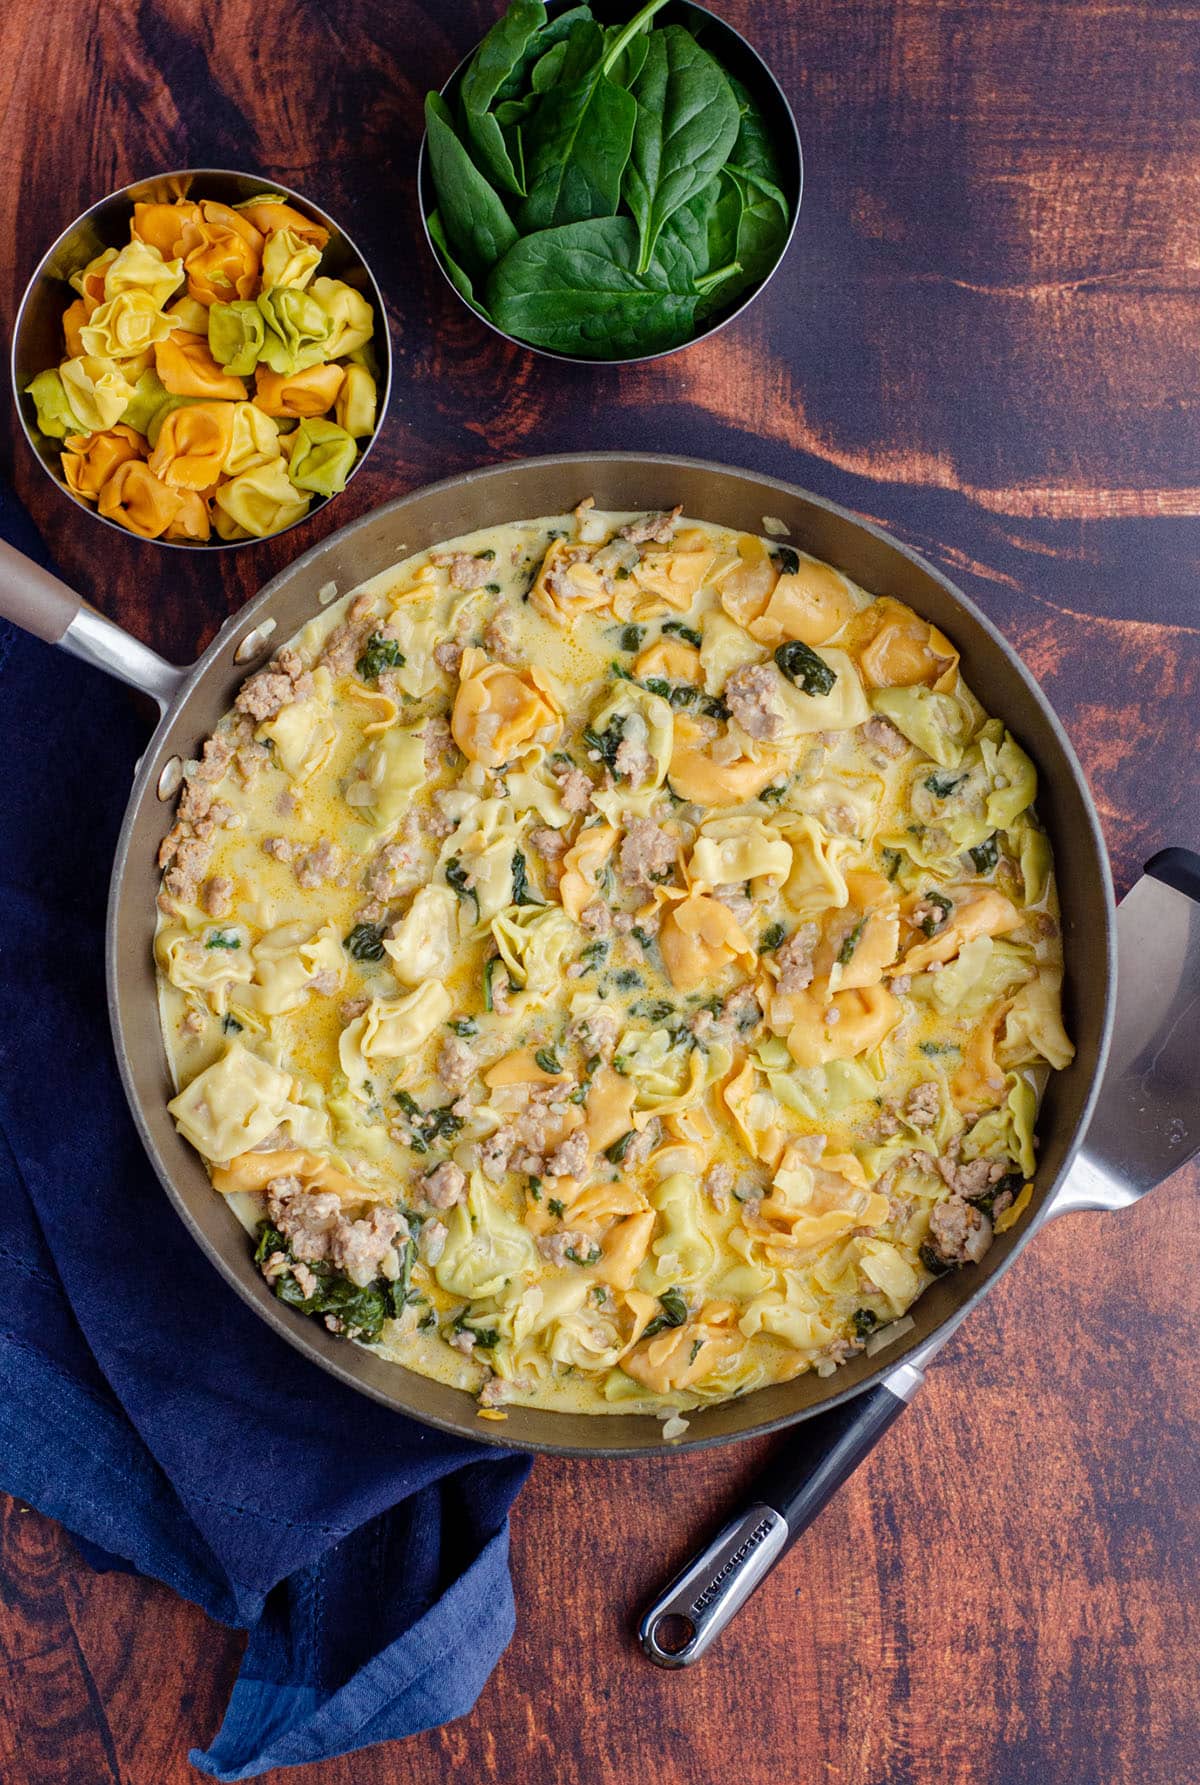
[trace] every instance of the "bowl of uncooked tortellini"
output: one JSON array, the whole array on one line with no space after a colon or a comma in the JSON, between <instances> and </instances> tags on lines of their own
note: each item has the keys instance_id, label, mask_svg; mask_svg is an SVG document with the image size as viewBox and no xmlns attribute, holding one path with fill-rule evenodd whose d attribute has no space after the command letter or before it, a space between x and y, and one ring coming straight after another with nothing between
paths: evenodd
<instances>
[{"instance_id":1,"label":"bowl of uncooked tortellini","mask_svg":"<svg viewBox=\"0 0 1200 1785\"><path fill-rule=\"evenodd\" d=\"M12 366L15 397L29 443L56 484L97 518L137 537L187 549L236 545L284 532L342 491L371 448L387 406L391 357L382 297L361 253L333 220L304 197L262 177L221 170L192 170L158 176L124 188L91 208L57 239L33 275L15 322Z\"/></svg>"}]
</instances>

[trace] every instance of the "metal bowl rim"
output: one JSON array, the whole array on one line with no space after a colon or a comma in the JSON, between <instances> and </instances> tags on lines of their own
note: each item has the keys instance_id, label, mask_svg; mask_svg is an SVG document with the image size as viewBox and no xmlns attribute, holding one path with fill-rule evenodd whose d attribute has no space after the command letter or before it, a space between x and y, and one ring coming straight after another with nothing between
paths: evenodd
<instances>
[{"instance_id":1,"label":"metal bowl rim","mask_svg":"<svg viewBox=\"0 0 1200 1785\"><path fill-rule=\"evenodd\" d=\"M96 201L62 229L39 260L26 285L14 318L10 354L10 380L14 405L32 455L53 484L78 509L125 538L168 549L211 553L260 544L266 539L276 539L311 520L347 489L375 446L387 415L393 375L393 355L388 318L379 283L357 243L333 216L307 196L273 178L229 168L204 167L156 173L131 181ZM47 265L63 242L92 217L141 188L158 182L188 178L200 181L208 176L261 182L264 191L272 190L296 202L342 238L361 267L369 285L385 344L383 387L377 401L376 425L366 446L361 450L342 490L321 499L302 516L276 533L243 540L188 541L184 540L144 539L99 513L97 509L75 495L46 462L34 441L18 370L18 351L27 309L43 279L48 279Z\"/></svg>"}]
</instances>

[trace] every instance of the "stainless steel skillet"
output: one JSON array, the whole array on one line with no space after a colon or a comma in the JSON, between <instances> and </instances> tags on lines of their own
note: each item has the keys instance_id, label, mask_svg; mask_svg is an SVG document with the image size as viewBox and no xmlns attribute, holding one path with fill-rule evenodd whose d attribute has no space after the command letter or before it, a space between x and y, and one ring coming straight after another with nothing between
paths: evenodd
<instances>
[{"instance_id":1,"label":"stainless steel skillet","mask_svg":"<svg viewBox=\"0 0 1200 1785\"><path fill-rule=\"evenodd\" d=\"M1109 871L1092 802L1070 743L1037 686L1003 638L947 579L879 529L829 502L772 479L685 458L601 453L529 460L470 473L396 500L334 534L293 563L224 626L197 664L177 670L82 604L77 596L10 551L0 558L0 613L156 697L163 714L138 766L114 865L108 917L107 971L115 1048L134 1119L164 1188L197 1241L234 1288L287 1342L350 1386L403 1413L478 1441L579 1455L661 1451L660 1426L649 1417L625 1414L594 1418L514 1408L502 1429L479 1423L473 1399L343 1343L277 1301L254 1269L243 1231L213 1191L200 1160L178 1136L165 1107L170 1089L159 1030L153 958L157 846L170 824L179 763L196 753L248 673L305 622L334 589L340 595L412 551L480 526L569 509L587 493L602 507L637 510L682 504L686 513L759 533L767 515L787 525L790 541L837 565L868 589L903 599L954 637L968 680L1034 756L1040 771L1039 810L1054 842L1063 910L1067 1023L1079 1049L1072 1067L1053 1078L1040 1120L1042 1142L1033 1204L1025 1220L996 1243L981 1265L939 1280L914 1307L914 1329L879 1357L859 1356L828 1380L812 1375L695 1413L681 1447L716 1444L809 1421L808 1439L756 1505L749 1527L727 1534L697 1578L648 1616L642 1639L651 1658L672 1666L692 1661L915 1389L925 1363L1053 1209L1117 1206L1183 1162L1200 1142L1194 1110L1184 1108L1185 1086L1162 1076L1178 1055L1188 1020L1172 1002L1189 953L1200 941L1191 901L1159 880L1143 881L1136 896L1155 908L1142 918L1157 950L1152 974L1141 960L1114 1070L1084 1158L1075 1164L1101 1085L1114 1011L1116 931ZM1146 1060L1153 1069L1144 1131L1132 1131L1126 1107ZM661 1620L668 1609L690 1620L682 1645L669 1650ZM1166 1100L1179 1138L1167 1144L1158 1111Z\"/></svg>"}]
</instances>

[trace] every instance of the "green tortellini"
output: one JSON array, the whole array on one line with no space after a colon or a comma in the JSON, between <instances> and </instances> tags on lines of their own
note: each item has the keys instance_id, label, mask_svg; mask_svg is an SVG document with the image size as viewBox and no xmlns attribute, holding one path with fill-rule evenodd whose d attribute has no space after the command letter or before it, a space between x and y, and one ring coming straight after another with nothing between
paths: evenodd
<instances>
[{"instance_id":1,"label":"green tortellini","mask_svg":"<svg viewBox=\"0 0 1200 1785\"><path fill-rule=\"evenodd\" d=\"M472 1174L468 1202L459 1204L447 1215L448 1238L434 1273L441 1289L470 1302L497 1293L507 1282L535 1264L536 1254L533 1238L522 1224L503 1211L478 1172Z\"/></svg>"},{"instance_id":2,"label":"green tortellini","mask_svg":"<svg viewBox=\"0 0 1200 1785\"><path fill-rule=\"evenodd\" d=\"M971 1129L963 1141L962 1150L965 1160L988 1155L1013 1159L1027 1179L1033 1177L1036 1166L1033 1136L1038 1100L1036 1088L1023 1076L1013 1073L1008 1075L1008 1092L1002 1105L981 1118Z\"/></svg>"},{"instance_id":3,"label":"green tortellini","mask_svg":"<svg viewBox=\"0 0 1200 1785\"><path fill-rule=\"evenodd\" d=\"M259 352L260 360L277 373L290 375L333 358L330 319L318 301L306 291L290 287L281 287L258 296L257 305L265 325L265 336Z\"/></svg>"},{"instance_id":4,"label":"green tortellini","mask_svg":"<svg viewBox=\"0 0 1200 1785\"><path fill-rule=\"evenodd\" d=\"M993 790L988 798L986 807L988 823L994 829L1008 829L1036 798L1037 778L1034 763L1006 730L998 748L985 737L981 739L981 752L992 779Z\"/></svg>"},{"instance_id":5,"label":"green tortellini","mask_svg":"<svg viewBox=\"0 0 1200 1785\"><path fill-rule=\"evenodd\" d=\"M124 423L138 432L148 435L152 420L160 408L170 400L167 390L153 368L148 368L138 378L133 387L133 395L126 407L121 419Z\"/></svg>"},{"instance_id":6,"label":"green tortellini","mask_svg":"<svg viewBox=\"0 0 1200 1785\"><path fill-rule=\"evenodd\" d=\"M1019 1062L1038 1058L1046 1060L1055 1070L1064 1069L1073 1059L1075 1050L1064 1028L1061 1007L1062 967L1043 967L1038 976L1019 990L1007 1014L1003 1040L1004 1058Z\"/></svg>"},{"instance_id":7,"label":"green tortellini","mask_svg":"<svg viewBox=\"0 0 1200 1785\"><path fill-rule=\"evenodd\" d=\"M56 368L50 368L38 374L25 388L35 405L38 426L43 434L56 439L63 439L69 434L86 434L88 430L72 410L61 376Z\"/></svg>"},{"instance_id":8,"label":"green tortellini","mask_svg":"<svg viewBox=\"0 0 1200 1785\"><path fill-rule=\"evenodd\" d=\"M1022 876L1025 903L1030 906L1038 905L1044 897L1053 865L1051 848L1047 834L1026 819L1009 835L1008 840L1018 859Z\"/></svg>"},{"instance_id":9,"label":"green tortellini","mask_svg":"<svg viewBox=\"0 0 1200 1785\"><path fill-rule=\"evenodd\" d=\"M515 982L531 994L544 997L560 985L567 965L578 951L578 930L559 906L545 909L527 908L513 910L495 918L492 924L492 933L504 962Z\"/></svg>"},{"instance_id":10,"label":"green tortellini","mask_svg":"<svg viewBox=\"0 0 1200 1785\"><path fill-rule=\"evenodd\" d=\"M685 1173L676 1173L667 1177L650 1196L661 1219L661 1227L651 1247L654 1263L648 1257L639 1275L639 1281L651 1294L673 1283L688 1283L697 1280L712 1268L716 1257L715 1246L701 1224L699 1200L695 1195L691 1181Z\"/></svg>"},{"instance_id":11,"label":"green tortellini","mask_svg":"<svg viewBox=\"0 0 1200 1785\"><path fill-rule=\"evenodd\" d=\"M266 338L266 320L254 299L212 304L208 314L208 337L210 350L214 358L230 372L238 376L248 376L253 372L262 354Z\"/></svg>"},{"instance_id":12,"label":"green tortellini","mask_svg":"<svg viewBox=\"0 0 1200 1785\"><path fill-rule=\"evenodd\" d=\"M322 418L302 419L288 441L289 475L295 486L329 498L343 489L357 457L357 445L351 434L336 424Z\"/></svg>"}]
</instances>

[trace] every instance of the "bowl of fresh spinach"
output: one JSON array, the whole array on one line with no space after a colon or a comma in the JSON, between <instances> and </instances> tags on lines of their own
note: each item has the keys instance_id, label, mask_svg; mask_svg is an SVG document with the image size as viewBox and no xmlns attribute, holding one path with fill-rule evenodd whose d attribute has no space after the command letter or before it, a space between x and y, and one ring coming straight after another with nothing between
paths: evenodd
<instances>
[{"instance_id":1,"label":"bowl of fresh spinach","mask_svg":"<svg viewBox=\"0 0 1200 1785\"><path fill-rule=\"evenodd\" d=\"M791 107L769 68L739 32L691 0L512 1L502 17L438 92L428 94L418 173L422 219L431 251L454 291L497 333L542 355L585 363L627 363L672 353L726 326L757 296L780 264L795 228L803 181L800 141Z\"/></svg>"}]
</instances>

